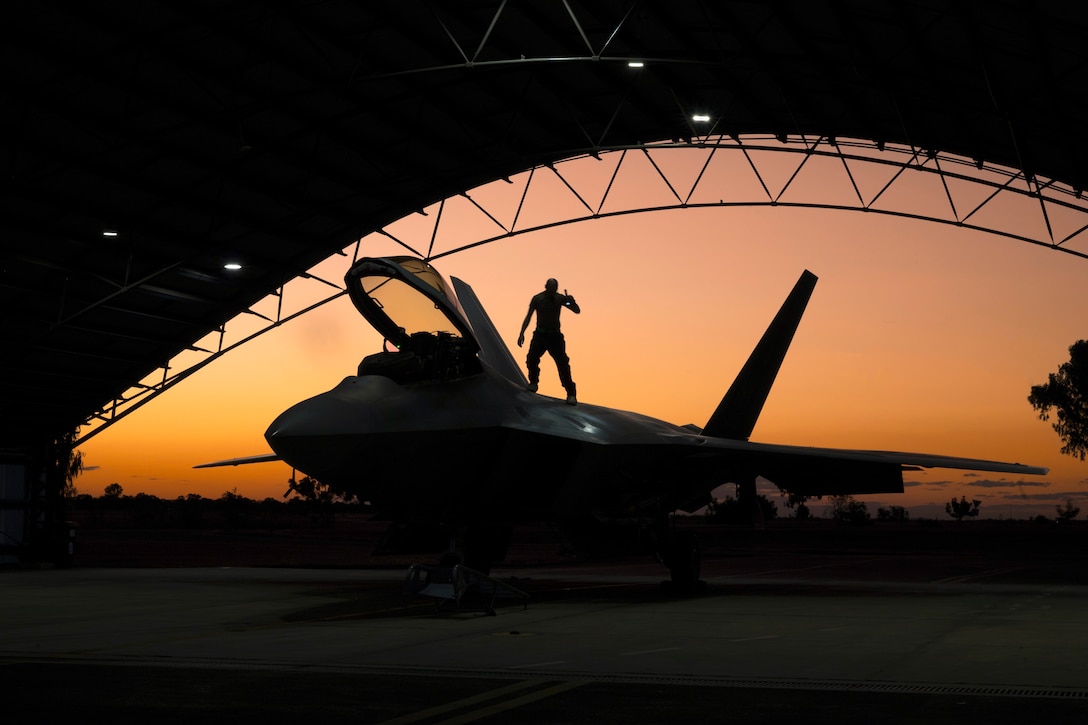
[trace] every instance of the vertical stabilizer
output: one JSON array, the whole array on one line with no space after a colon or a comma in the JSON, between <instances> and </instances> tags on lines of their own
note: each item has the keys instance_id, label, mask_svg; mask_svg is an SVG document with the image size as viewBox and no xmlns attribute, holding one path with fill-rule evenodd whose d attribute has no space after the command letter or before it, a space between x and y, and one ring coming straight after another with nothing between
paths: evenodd
<instances>
[{"instance_id":1,"label":"vertical stabilizer","mask_svg":"<svg viewBox=\"0 0 1088 725\"><path fill-rule=\"evenodd\" d=\"M527 385L528 381L499 334L471 287L460 279L453 277L451 279L459 302L467 318L480 349L481 360L502 376L522 387Z\"/></svg>"},{"instance_id":2,"label":"vertical stabilizer","mask_svg":"<svg viewBox=\"0 0 1088 725\"><path fill-rule=\"evenodd\" d=\"M743 440L747 440L751 434L816 284L817 276L805 270L722 400L703 429L702 435Z\"/></svg>"}]
</instances>

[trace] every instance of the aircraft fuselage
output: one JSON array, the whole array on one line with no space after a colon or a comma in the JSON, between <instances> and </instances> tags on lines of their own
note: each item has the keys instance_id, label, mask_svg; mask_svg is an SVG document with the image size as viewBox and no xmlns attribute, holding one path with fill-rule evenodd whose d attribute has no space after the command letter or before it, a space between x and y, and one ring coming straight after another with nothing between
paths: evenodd
<instances>
[{"instance_id":1,"label":"aircraft fuselage","mask_svg":"<svg viewBox=\"0 0 1088 725\"><path fill-rule=\"evenodd\" d=\"M638 464L636 451L657 443L674 445L685 441L695 448L706 440L686 429L642 415L591 405L571 406L560 400L526 392L504 379L486 372L457 380L401 384L381 375L350 376L327 392L296 404L278 417L264 434L271 447L283 460L311 477L386 509L405 511L473 510L490 518L515 519L561 518L599 503L616 478L654 478L654 472ZM630 453L618 470L611 448L618 447Z\"/></svg>"}]
</instances>

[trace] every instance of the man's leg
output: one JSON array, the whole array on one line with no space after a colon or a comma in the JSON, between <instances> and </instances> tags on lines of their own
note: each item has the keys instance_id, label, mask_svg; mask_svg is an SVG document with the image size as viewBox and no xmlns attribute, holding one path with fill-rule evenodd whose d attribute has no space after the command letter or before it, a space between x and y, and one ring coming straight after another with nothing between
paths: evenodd
<instances>
[{"instance_id":1,"label":"man's leg","mask_svg":"<svg viewBox=\"0 0 1088 725\"><path fill-rule=\"evenodd\" d=\"M526 360L530 392L536 392L539 383L540 375L540 361L546 348L546 341L539 335L534 332L530 342Z\"/></svg>"},{"instance_id":2,"label":"man's leg","mask_svg":"<svg viewBox=\"0 0 1088 725\"><path fill-rule=\"evenodd\" d=\"M561 333L554 335L554 339L549 347L549 352L555 361L559 377L562 384L568 395L568 402L572 403L576 401L576 386L572 378L569 360L565 347L565 337Z\"/></svg>"}]
</instances>

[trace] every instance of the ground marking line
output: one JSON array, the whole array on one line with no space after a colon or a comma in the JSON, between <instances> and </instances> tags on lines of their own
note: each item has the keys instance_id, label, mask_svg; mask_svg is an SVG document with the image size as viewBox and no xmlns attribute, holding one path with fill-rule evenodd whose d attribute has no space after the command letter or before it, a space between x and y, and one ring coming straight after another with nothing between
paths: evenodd
<instances>
[{"instance_id":1,"label":"ground marking line","mask_svg":"<svg viewBox=\"0 0 1088 725\"><path fill-rule=\"evenodd\" d=\"M635 656L654 653L678 650L682 648L679 647L668 647L662 648L622 653L618 656Z\"/></svg>"},{"instance_id":2,"label":"ground marking line","mask_svg":"<svg viewBox=\"0 0 1088 725\"><path fill-rule=\"evenodd\" d=\"M385 721L382 725L406 725L466 707L479 704L495 698L503 697L540 684L542 680L523 680L509 685L455 701L444 704Z\"/></svg>"},{"instance_id":3,"label":"ground marking line","mask_svg":"<svg viewBox=\"0 0 1088 725\"><path fill-rule=\"evenodd\" d=\"M540 662L514 666L512 669L521 669L539 667L547 666L552 665L565 664L567 661L550 661L546 662Z\"/></svg>"},{"instance_id":4,"label":"ground marking line","mask_svg":"<svg viewBox=\"0 0 1088 725\"><path fill-rule=\"evenodd\" d=\"M548 688L524 695L502 703L498 703L463 715L439 722L434 725L460 725L478 720L502 712L520 707L572 689L580 687L589 683L586 681L571 681L558 684Z\"/></svg>"},{"instance_id":5,"label":"ground marking line","mask_svg":"<svg viewBox=\"0 0 1088 725\"><path fill-rule=\"evenodd\" d=\"M954 583L963 583L975 579L1013 572L1019 569L1015 567L1013 568L1001 568L949 577L937 580L933 583L941 584Z\"/></svg>"},{"instance_id":6,"label":"ground marking line","mask_svg":"<svg viewBox=\"0 0 1088 725\"><path fill-rule=\"evenodd\" d=\"M728 640L733 643L734 643L779 638L782 636L780 635L767 635L763 636L750 637L746 638L734 639Z\"/></svg>"}]
</instances>

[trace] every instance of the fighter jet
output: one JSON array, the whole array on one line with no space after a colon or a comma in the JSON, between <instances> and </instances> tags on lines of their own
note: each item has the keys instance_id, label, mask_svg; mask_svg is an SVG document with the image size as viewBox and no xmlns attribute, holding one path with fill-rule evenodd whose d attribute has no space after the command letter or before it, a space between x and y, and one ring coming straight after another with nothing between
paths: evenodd
<instances>
[{"instance_id":1,"label":"fighter jet","mask_svg":"<svg viewBox=\"0 0 1088 725\"><path fill-rule=\"evenodd\" d=\"M697 537L675 523L675 512L693 512L705 506L715 488L731 482L752 501L758 476L797 496L903 492L903 471L930 467L1044 475L1048 469L1018 464L925 454L804 447L753 442L749 438L818 279L805 270L705 426L680 426L636 413L580 402L576 405L527 391L527 381L469 284L453 277L451 286L430 263L414 257L362 258L346 274L347 291L356 308L385 339L383 350L363 358L356 373L329 391L294 405L274 420L264 435L275 454L217 462L206 466L281 460L332 489L367 502L394 523L386 545L411 545L427 532L449 542L468 566L485 573L504 557L514 526L546 521L573 554L593 554L610 542L652 549L678 586L698 582L700 558Z\"/></svg>"}]
</instances>

